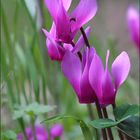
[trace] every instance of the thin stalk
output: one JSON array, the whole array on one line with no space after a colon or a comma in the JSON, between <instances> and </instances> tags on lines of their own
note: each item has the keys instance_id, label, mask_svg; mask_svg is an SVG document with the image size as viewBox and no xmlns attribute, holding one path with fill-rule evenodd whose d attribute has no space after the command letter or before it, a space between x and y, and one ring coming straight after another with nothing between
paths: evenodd
<instances>
[{"instance_id":1,"label":"thin stalk","mask_svg":"<svg viewBox=\"0 0 140 140\"><path fill-rule=\"evenodd\" d=\"M82 54L79 52L81 51L77 52L78 55L81 61L82 61ZM72 40L71 44L74 48L75 46L75 44Z\"/></svg>"},{"instance_id":2,"label":"thin stalk","mask_svg":"<svg viewBox=\"0 0 140 140\"><path fill-rule=\"evenodd\" d=\"M101 108L99 104L98 99L96 99L96 105L97 111L99 118L103 118L102 111L101 113ZM107 136L106 131L105 129L102 129L103 140L107 140Z\"/></svg>"},{"instance_id":3,"label":"thin stalk","mask_svg":"<svg viewBox=\"0 0 140 140\"><path fill-rule=\"evenodd\" d=\"M120 139L121 140L125 140L123 135L121 131L117 129ZM116 103L112 104L113 110L116 108L116 104L114 104Z\"/></svg>"},{"instance_id":4,"label":"thin stalk","mask_svg":"<svg viewBox=\"0 0 140 140\"><path fill-rule=\"evenodd\" d=\"M25 139L28 140L25 130L25 126L24 122L22 118L18 119L19 124L23 132Z\"/></svg>"},{"instance_id":5,"label":"thin stalk","mask_svg":"<svg viewBox=\"0 0 140 140\"><path fill-rule=\"evenodd\" d=\"M34 31L35 29L36 31L36 25L31 15L27 6L25 2L25 0L22 0L21 2L23 7L24 7L25 10L32 25Z\"/></svg>"},{"instance_id":6,"label":"thin stalk","mask_svg":"<svg viewBox=\"0 0 140 140\"><path fill-rule=\"evenodd\" d=\"M23 82L22 86L22 90L23 94L26 104L29 104L28 98L26 94L25 87L23 86L25 86Z\"/></svg>"},{"instance_id":7,"label":"thin stalk","mask_svg":"<svg viewBox=\"0 0 140 140\"><path fill-rule=\"evenodd\" d=\"M46 84L45 79L42 75L42 79L43 83L42 81L43 90L42 93L43 91L43 96L44 104L46 105L47 104L47 100L46 89Z\"/></svg>"},{"instance_id":8,"label":"thin stalk","mask_svg":"<svg viewBox=\"0 0 140 140\"><path fill-rule=\"evenodd\" d=\"M93 119L94 121L94 117L91 104L87 104L87 108L89 116L92 122ZM96 140L97 140L101 139L99 138L99 134L97 129L94 129L93 132L95 135Z\"/></svg>"},{"instance_id":9,"label":"thin stalk","mask_svg":"<svg viewBox=\"0 0 140 140\"><path fill-rule=\"evenodd\" d=\"M114 140L111 128L107 128L108 135L110 140ZM101 109L103 110L103 112L104 118L108 118L108 114L106 108Z\"/></svg>"},{"instance_id":10,"label":"thin stalk","mask_svg":"<svg viewBox=\"0 0 140 140\"><path fill-rule=\"evenodd\" d=\"M31 117L31 121L32 127L33 136L34 140L38 140L36 138L36 136L35 123L35 118L33 117Z\"/></svg>"},{"instance_id":11,"label":"thin stalk","mask_svg":"<svg viewBox=\"0 0 140 140\"><path fill-rule=\"evenodd\" d=\"M45 23L44 19L45 19L43 8L43 1L37 0L38 5L39 5L40 16L41 20L40 18L41 22L41 27L44 27Z\"/></svg>"},{"instance_id":12,"label":"thin stalk","mask_svg":"<svg viewBox=\"0 0 140 140\"><path fill-rule=\"evenodd\" d=\"M88 48L90 48L90 45L88 39L84 30L82 26L80 29L80 30L83 36L85 43Z\"/></svg>"},{"instance_id":13,"label":"thin stalk","mask_svg":"<svg viewBox=\"0 0 140 140\"><path fill-rule=\"evenodd\" d=\"M92 108L91 104L87 104L87 108L90 119L93 120L94 118L93 111L92 113Z\"/></svg>"}]
</instances>

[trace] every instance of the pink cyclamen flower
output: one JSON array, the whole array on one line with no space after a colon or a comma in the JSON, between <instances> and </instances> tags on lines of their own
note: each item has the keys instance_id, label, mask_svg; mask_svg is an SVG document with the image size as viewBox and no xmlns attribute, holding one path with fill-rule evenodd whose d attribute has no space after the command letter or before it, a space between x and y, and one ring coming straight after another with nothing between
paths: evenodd
<instances>
[{"instance_id":1,"label":"pink cyclamen flower","mask_svg":"<svg viewBox=\"0 0 140 140\"><path fill-rule=\"evenodd\" d=\"M73 52L67 51L65 54L62 61L61 68L62 66L62 71L64 75L68 80L72 86L78 97L80 103L93 103L95 100L95 94L91 86L90 87L89 78L89 70L92 58L93 58L94 54L94 50L91 46L91 48L87 48L85 52L83 53L82 57L82 61L80 61L80 57L79 59L78 55L71 53Z\"/></svg>"},{"instance_id":2,"label":"pink cyclamen flower","mask_svg":"<svg viewBox=\"0 0 140 140\"><path fill-rule=\"evenodd\" d=\"M135 43L139 50L140 52L140 24L139 26L140 22L140 18L139 11L132 7L129 7L127 13L127 21L130 34L131 37L134 43Z\"/></svg>"},{"instance_id":3,"label":"pink cyclamen flower","mask_svg":"<svg viewBox=\"0 0 140 140\"><path fill-rule=\"evenodd\" d=\"M63 131L63 126L60 124L55 124L55 125L51 127L50 131L50 135L52 139L50 140L54 140L57 136L59 139L62 135L64 130Z\"/></svg>"},{"instance_id":4,"label":"pink cyclamen flower","mask_svg":"<svg viewBox=\"0 0 140 140\"><path fill-rule=\"evenodd\" d=\"M74 37L78 30L86 23L93 18L96 13L97 9L97 7L96 0L81 0L75 9L70 13L68 13L68 10L71 4L71 1L73 0L53 0L53 3L52 0L45 0L45 4L48 9L49 12L53 19L54 23L56 27L56 33L55 31L56 41L60 42L67 43L71 44Z\"/></svg>"},{"instance_id":5,"label":"pink cyclamen flower","mask_svg":"<svg viewBox=\"0 0 140 140\"><path fill-rule=\"evenodd\" d=\"M102 62L99 56L95 53L94 52L94 57L93 57L89 71L89 80L92 87L95 92L101 106L102 107L104 107L115 102L115 99L116 93L121 84L125 81L128 75L130 68L130 61L127 53L126 52L122 52L114 61L112 65L111 71L111 75L108 68L109 51L107 51L106 60L106 66L105 71Z\"/></svg>"},{"instance_id":6,"label":"pink cyclamen flower","mask_svg":"<svg viewBox=\"0 0 140 140\"><path fill-rule=\"evenodd\" d=\"M84 40L82 34L79 39L75 45L74 47L70 44L66 44L64 43L63 45L59 42L56 41L56 27L54 23L53 24L51 29L50 32L47 32L44 28L43 31L44 33L47 38L46 39L46 46L48 50L48 53L51 59L54 60L61 61L64 55L67 50L74 52L72 53L77 53L84 45ZM90 31L90 27L87 27L85 31L87 38L89 35Z\"/></svg>"},{"instance_id":7,"label":"pink cyclamen flower","mask_svg":"<svg viewBox=\"0 0 140 140\"><path fill-rule=\"evenodd\" d=\"M36 140L48 140L48 136L47 132L43 126L35 126L35 130ZM28 127L27 129L26 127L25 133L26 131L26 135L28 139L29 140L34 140L34 136L33 132L32 127ZM17 140L24 140L24 138L23 133L22 135L21 133L17 135Z\"/></svg>"}]
</instances>

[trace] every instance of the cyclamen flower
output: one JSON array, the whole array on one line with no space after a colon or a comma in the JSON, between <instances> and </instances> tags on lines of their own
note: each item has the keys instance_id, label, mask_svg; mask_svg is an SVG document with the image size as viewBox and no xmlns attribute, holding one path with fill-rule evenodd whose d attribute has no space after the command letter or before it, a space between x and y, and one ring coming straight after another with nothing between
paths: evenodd
<instances>
[{"instance_id":1,"label":"cyclamen flower","mask_svg":"<svg viewBox=\"0 0 140 140\"><path fill-rule=\"evenodd\" d=\"M47 132L43 126L35 126L35 130L36 140L48 140L48 136ZM29 128L26 128L25 132L28 139L29 140L34 140L34 136L33 131L31 127L27 127ZM17 136L17 140L24 140L24 138L23 134L18 134Z\"/></svg>"},{"instance_id":2,"label":"cyclamen flower","mask_svg":"<svg viewBox=\"0 0 140 140\"><path fill-rule=\"evenodd\" d=\"M111 75L108 69L108 63L109 55L109 51L107 51L106 60L106 66L105 71L102 62L99 56L95 53L94 52L94 57L93 57L89 71L89 79L91 86L95 92L100 103L101 107L104 107L115 102L115 97L118 90L120 86L126 79L128 75L130 68L130 61L127 53L126 52L122 52L115 60L112 65L111 71Z\"/></svg>"},{"instance_id":3,"label":"cyclamen flower","mask_svg":"<svg viewBox=\"0 0 140 140\"><path fill-rule=\"evenodd\" d=\"M130 34L131 37L134 43L135 43L139 50L140 52L140 24L139 26L140 22L140 17L139 13L140 11L139 11L132 7L129 7L127 13L127 21Z\"/></svg>"},{"instance_id":4,"label":"cyclamen flower","mask_svg":"<svg viewBox=\"0 0 140 140\"><path fill-rule=\"evenodd\" d=\"M72 86L78 97L80 103L93 103L95 100L95 94L91 86L90 85L89 81L89 77L88 77L90 65L94 55L94 50L91 46L91 48L87 48L85 52L83 53L82 58L82 62L81 62L79 57L75 54L69 51L66 52L63 58L61 66L62 67L62 71L64 75L68 80Z\"/></svg>"},{"instance_id":5,"label":"cyclamen flower","mask_svg":"<svg viewBox=\"0 0 140 140\"><path fill-rule=\"evenodd\" d=\"M60 124L55 124L50 130L51 140L54 140L56 138L60 138L62 136L63 132L63 126Z\"/></svg>"},{"instance_id":6,"label":"cyclamen flower","mask_svg":"<svg viewBox=\"0 0 140 140\"><path fill-rule=\"evenodd\" d=\"M50 57L52 60L56 60L61 61L66 51L68 50L74 53L77 53L84 45L84 40L82 34L79 39L75 45L74 47L70 44L66 44L64 43L63 45L59 42L56 41L56 27L54 23L53 23L52 27L50 31L50 33L48 33L44 28L43 31L44 33L47 38L46 41L46 46L48 50L48 53ZM89 35L90 31L90 27L87 27L85 31L87 38Z\"/></svg>"},{"instance_id":7,"label":"cyclamen flower","mask_svg":"<svg viewBox=\"0 0 140 140\"><path fill-rule=\"evenodd\" d=\"M58 42L68 43L71 44L74 37L78 30L86 23L93 18L96 13L97 9L97 7L96 0L80 0L80 1L76 8L70 13L67 12L71 4L71 0L53 0L53 3L52 0L45 0L45 4L48 9L49 12L53 19L54 23L56 27L55 38L56 36L55 40Z\"/></svg>"}]
</instances>

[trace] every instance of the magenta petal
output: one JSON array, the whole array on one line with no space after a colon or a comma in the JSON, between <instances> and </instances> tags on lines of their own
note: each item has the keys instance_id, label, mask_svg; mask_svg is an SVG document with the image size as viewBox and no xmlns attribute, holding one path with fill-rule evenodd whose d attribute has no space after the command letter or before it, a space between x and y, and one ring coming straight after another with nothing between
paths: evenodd
<instances>
[{"instance_id":1,"label":"magenta petal","mask_svg":"<svg viewBox=\"0 0 140 140\"><path fill-rule=\"evenodd\" d=\"M19 140L23 140L24 137L22 133L21 133L17 134L17 135L16 139Z\"/></svg>"},{"instance_id":2,"label":"magenta petal","mask_svg":"<svg viewBox=\"0 0 140 140\"><path fill-rule=\"evenodd\" d=\"M63 131L63 126L60 124L56 124L52 127L51 128L50 132L51 136L51 137L55 138L56 137L61 137L63 133L64 129Z\"/></svg>"},{"instance_id":3,"label":"magenta petal","mask_svg":"<svg viewBox=\"0 0 140 140\"><path fill-rule=\"evenodd\" d=\"M57 32L57 36L58 40L63 42L66 43L71 43L72 39L71 34L71 27L69 17L67 14L65 9L64 8L62 3L60 3L58 13L56 25Z\"/></svg>"},{"instance_id":4,"label":"magenta petal","mask_svg":"<svg viewBox=\"0 0 140 140\"><path fill-rule=\"evenodd\" d=\"M37 140L48 140L48 135L44 127L42 126L37 126L35 127L36 135Z\"/></svg>"},{"instance_id":5,"label":"magenta petal","mask_svg":"<svg viewBox=\"0 0 140 140\"><path fill-rule=\"evenodd\" d=\"M84 39L82 34L75 45L74 49L72 51L73 53L77 53L78 52L83 48L85 44ZM91 29L92 28L88 27L85 29L86 36L89 37Z\"/></svg>"},{"instance_id":6,"label":"magenta petal","mask_svg":"<svg viewBox=\"0 0 140 140\"><path fill-rule=\"evenodd\" d=\"M62 3L66 11L68 10L71 4L71 1L73 0L53 0L53 3L52 0L44 0L45 4L47 8L55 23L56 23L57 16L59 16L58 13L59 8L60 4L61 3Z\"/></svg>"},{"instance_id":7,"label":"magenta petal","mask_svg":"<svg viewBox=\"0 0 140 140\"><path fill-rule=\"evenodd\" d=\"M78 96L79 99L80 93L80 86L81 72L82 74L81 67L81 63L79 57L75 55L69 51L67 51L64 56L62 62L61 66L62 70L62 71L64 75L68 80L72 86Z\"/></svg>"},{"instance_id":8,"label":"magenta petal","mask_svg":"<svg viewBox=\"0 0 140 140\"><path fill-rule=\"evenodd\" d=\"M128 54L126 52L122 52L114 61L112 65L112 74L114 79L116 90L118 89L121 84L125 81L128 75L130 68L130 62Z\"/></svg>"},{"instance_id":9,"label":"magenta petal","mask_svg":"<svg viewBox=\"0 0 140 140\"><path fill-rule=\"evenodd\" d=\"M65 44L65 42L63 46L65 49L66 50L72 51L73 50L73 46L70 44Z\"/></svg>"},{"instance_id":10,"label":"magenta petal","mask_svg":"<svg viewBox=\"0 0 140 140\"><path fill-rule=\"evenodd\" d=\"M101 105L104 106L111 104L113 104L115 99L115 95L114 86L112 81L111 76L108 69L108 63L109 55L109 51L107 51L106 60L106 67L103 79L102 84L103 97L101 101L100 102Z\"/></svg>"},{"instance_id":11,"label":"magenta petal","mask_svg":"<svg viewBox=\"0 0 140 140\"><path fill-rule=\"evenodd\" d=\"M55 40L53 36L52 34L51 36L50 32L49 34L44 28L43 31L47 38L46 40L46 44L48 51L48 53L52 60L61 60L63 56L63 48L62 50L60 45L59 47L59 45Z\"/></svg>"},{"instance_id":12,"label":"magenta petal","mask_svg":"<svg viewBox=\"0 0 140 140\"><path fill-rule=\"evenodd\" d=\"M98 55L95 53L93 58L91 64L89 71L89 80L92 87L96 94L96 95L100 101L101 97L102 99L102 81L104 74L104 70L102 62Z\"/></svg>"},{"instance_id":13,"label":"magenta petal","mask_svg":"<svg viewBox=\"0 0 140 140\"><path fill-rule=\"evenodd\" d=\"M63 5L66 11L68 10L71 4L72 0L61 0L63 1Z\"/></svg>"},{"instance_id":14,"label":"magenta petal","mask_svg":"<svg viewBox=\"0 0 140 140\"><path fill-rule=\"evenodd\" d=\"M129 7L127 14L127 20L128 26L130 33L130 35L132 39L137 46L140 51L140 32L139 34L140 27L139 22L140 16L138 12L135 8L131 7Z\"/></svg>"},{"instance_id":15,"label":"magenta petal","mask_svg":"<svg viewBox=\"0 0 140 140\"><path fill-rule=\"evenodd\" d=\"M85 58L86 57L84 61L86 61L84 67L81 79L81 85L80 83L81 90L80 103L93 103L95 100L96 95L95 94L89 82L89 70L92 57L93 59L94 53L93 48L88 49L88 47L85 54Z\"/></svg>"},{"instance_id":16,"label":"magenta petal","mask_svg":"<svg viewBox=\"0 0 140 140\"><path fill-rule=\"evenodd\" d=\"M44 1L47 8L55 23L56 23L56 20L59 7L59 0L53 0L53 3L52 0L46 0ZM55 9L55 10L54 11L54 9Z\"/></svg>"},{"instance_id":17,"label":"magenta petal","mask_svg":"<svg viewBox=\"0 0 140 140\"><path fill-rule=\"evenodd\" d=\"M55 38L56 38L56 27L54 22L53 21L52 26L50 30L50 34Z\"/></svg>"},{"instance_id":18,"label":"magenta petal","mask_svg":"<svg viewBox=\"0 0 140 140\"><path fill-rule=\"evenodd\" d=\"M71 17L76 19L76 21L74 25L73 23L72 31L73 31L80 28L81 27L95 16L97 9L97 7L96 0L80 0L79 4L77 6L74 10L71 15Z\"/></svg>"}]
</instances>

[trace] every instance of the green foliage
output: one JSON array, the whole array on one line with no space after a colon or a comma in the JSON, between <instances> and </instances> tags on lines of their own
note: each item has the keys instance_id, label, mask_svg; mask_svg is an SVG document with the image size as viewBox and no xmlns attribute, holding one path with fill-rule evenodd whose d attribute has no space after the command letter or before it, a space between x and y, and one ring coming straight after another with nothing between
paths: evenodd
<instances>
[{"instance_id":1,"label":"green foliage","mask_svg":"<svg viewBox=\"0 0 140 140\"><path fill-rule=\"evenodd\" d=\"M138 113L139 111L139 106L137 105L133 105L126 104L122 105L118 107L117 106L114 110L114 115L116 120L124 120L129 117Z\"/></svg>"},{"instance_id":2,"label":"green foliage","mask_svg":"<svg viewBox=\"0 0 140 140\"><path fill-rule=\"evenodd\" d=\"M89 128L84 121L80 120L79 123L84 136L85 140L92 140L92 136Z\"/></svg>"},{"instance_id":3,"label":"green foliage","mask_svg":"<svg viewBox=\"0 0 140 140\"><path fill-rule=\"evenodd\" d=\"M53 110L55 107L47 105L39 104L36 102L34 103L33 103L23 107L22 106L15 110L13 115L13 119L17 119L21 118L25 115L28 115L32 117L44 114L45 113L47 113Z\"/></svg>"},{"instance_id":4,"label":"green foliage","mask_svg":"<svg viewBox=\"0 0 140 140\"><path fill-rule=\"evenodd\" d=\"M111 119L99 119L91 121L89 124L95 128L99 129L104 128L106 128L116 126L125 120L134 115L138 113L139 111L139 107L138 105L134 105L124 104L124 105L117 107L114 109L114 114L116 121L115 121Z\"/></svg>"},{"instance_id":5,"label":"green foliage","mask_svg":"<svg viewBox=\"0 0 140 140\"><path fill-rule=\"evenodd\" d=\"M15 132L11 130L8 130L3 133L2 134L2 138L8 140L16 140L16 136L17 136Z\"/></svg>"},{"instance_id":6,"label":"green foliage","mask_svg":"<svg viewBox=\"0 0 140 140\"><path fill-rule=\"evenodd\" d=\"M80 126L85 139L86 140L92 140L92 135L89 128L85 122L84 121L77 118L73 116L61 115L56 115L58 116L54 116L47 119L41 122L43 123L47 123L60 120L65 119L72 119L79 123Z\"/></svg>"},{"instance_id":7,"label":"green foliage","mask_svg":"<svg viewBox=\"0 0 140 140\"><path fill-rule=\"evenodd\" d=\"M129 136L135 139L140 139L140 117L138 116L132 116L128 118L119 124L118 127L120 130Z\"/></svg>"},{"instance_id":8,"label":"green foliage","mask_svg":"<svg viewBox=\"0 0 140 140\"><path fill-rule=\"evenodd\" d=\"M119 122L114 121L110 119L96 119L98 120L94 120L89 123L89 124L95 128L99 129L111 127L116 126Z\"/></svg>"},{"instance_id":9,"label":"green foliage","mask_svg":"<svg viewBox=\"0 0 140 140\"><path fill-rule=\"evenodd\" d=\"M65 134L68 140L72 139L75 140L79 139L82 140L83 136L84 134L85 140L92 139L89 128L86 123L81 120L88 120L88 114L85 105L79 104L73 91L71 87L62 74L61 71L60 63L52 61L49 59L45 45L45 39L42 32L39 31L42 27L48 30L52 22L49 14L44 4L43 0L38 0L38 4L35 10L34 17L31 12L32 8L30 7L34 6L35 1L33 0L32 1L31 5L29 5L28 0L0 0L1 24L1 42L0 53L1 57L0 61L1 75L1 87L0 91L1 93L2 102L4 101L1 108L4 110L4 115L2 112L2 119L10 116L6 122L11 122L7 124L1 121L2 131L4 139L16 139L15 137L16 135L14 131L9 130L9 128L14 127L13 129L20 130L24 131L27 123L26 119L23 119L25 115L32 117L37 116L46 117L50 111L54 111L53 113L56 114L62 113L67 114L72 114L73 116L77 116L77 118L71 116L59 115L49 118L45 122L47 123L47 127L49 127L49 122L55 122L62 119L65 119L65 123L63 124L65 128ZM118 110L116 109L114 112L117 121L111 120L96 120L95 122L91 122L98 128L110 127L114 126L118 123L117 127L129 135L133 137L138 138L138 126L134 120L139 120L135 118L131 120L131 116L136 113L138 108L134 105L130 106L126 105ZM116 97L121 96L117 99L117 103L128 102L132 101L132 103L138 101L138 89L139 85L136 79L137 75L131 75L126 82L119 91L119 92ZM89 38L91 43L95 47L102 58L105 58L105 51L108 47L111 51L110 58L110 63L118 53L117 50L117 39L113 36L104 42L95 34ZM81 130L77 127L75 129L75 123L75 119L81 128ZM38 12L42 12L39 15L39 19L43 18L39 22L39 27L38 24L38 20L37 16ZM47 104L53 104L57 106L56 111L55 106ZM125 46L122 46L123 51ZM80 134L82 129L83 134ZM16 104L18 107L14 108ZM110 111L109 115L113 113ZM135 122L132 125L131 122ZM131 130L132 127L135 130Z\"/></svg>"}]
</instances>

